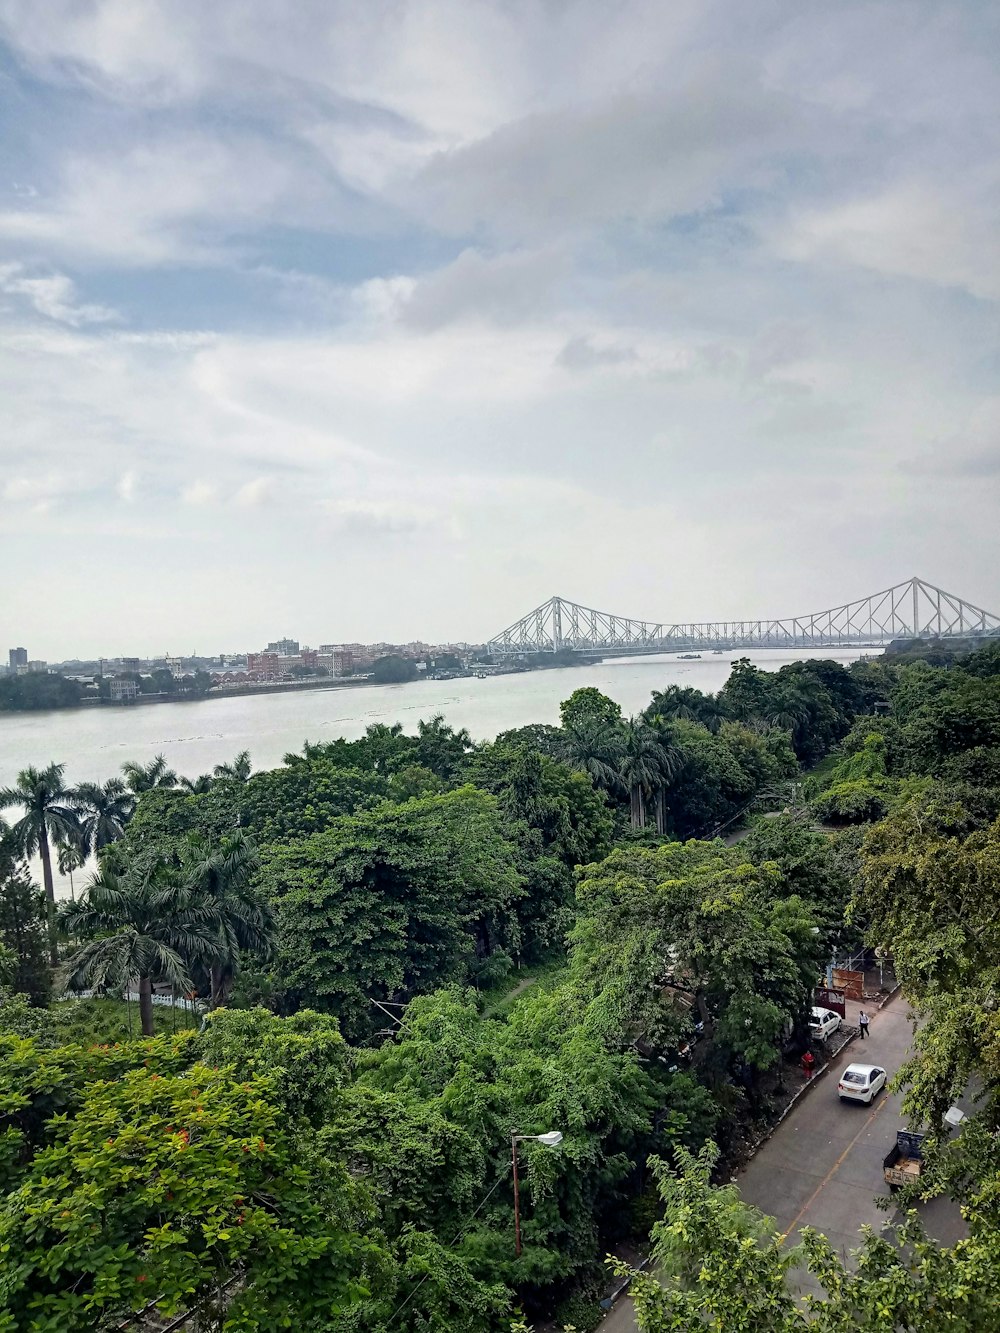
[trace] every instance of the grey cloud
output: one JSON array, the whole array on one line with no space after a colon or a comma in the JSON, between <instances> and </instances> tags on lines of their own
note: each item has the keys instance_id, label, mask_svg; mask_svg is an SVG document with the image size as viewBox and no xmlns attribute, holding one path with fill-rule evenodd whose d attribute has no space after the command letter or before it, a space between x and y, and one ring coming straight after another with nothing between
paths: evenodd
<instances>
[{"instance_id":1,"label":"grey cloud","mask_svg":"<svg viewBox=\"0 0 1000 1333\"><path fill-rule=\"evenodd\" d=\"M571 338L565 343L555 359L555 364L566 370L584 372L606 366L614 366L637 361L637 354L634 348L617 344L599 345L587 336L579 335Z\"/></svg>"},{"instance_id":2,"label":"grey cloud","mask_svg":"<svg viewBox=\"0 0 1000 1333\"><path fill-rule=\"evenodd\" d=\"M564 251L545 249L511 252L489 257L475 250L466 250L449 266L417 282L401 310L402 323L416 329L433 330L464 317L490 321L502 326L525 322L552 310L560 285L566 281L571 271L570 256Z\"/></svg>"}]
</instances>

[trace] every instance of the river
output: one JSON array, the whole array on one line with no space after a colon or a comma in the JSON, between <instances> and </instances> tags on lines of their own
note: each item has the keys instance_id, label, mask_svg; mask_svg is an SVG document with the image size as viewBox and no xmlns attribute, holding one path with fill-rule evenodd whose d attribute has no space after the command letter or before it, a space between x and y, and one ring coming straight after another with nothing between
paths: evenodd
<instances>
[{"instance_id":1,"label":"river","mask_svg":"<svg viewBox=\"0 0 1000 1333\"><path fill-rule=\"evenodd\" d=\"M277 766L286 752L300 750L304 742L359 737L372 722L402 723L406 732L415 732L418 720L440 713L456 728L466 727L476 740L490 739L501 731L530 723L559 723L558 704L577 688L593 685L617 701L627 715L646 707L652 691L676 683L714 693L727 681L731 659L743 654L768 671L815 655L845 663L858 659L862 651L844 648L818 653L814 650L760 650L683 660L673 655L612 659L592 665L450 681L423 680L405 684L310 691L115 708L108 707L0 714L0 786L12 785L20 768L63 761L68 782L101 781L118 774L125 760L144 762L161 753L179 774L195 777L247 749L257 769Z\"/></svg>"}]
</instances>

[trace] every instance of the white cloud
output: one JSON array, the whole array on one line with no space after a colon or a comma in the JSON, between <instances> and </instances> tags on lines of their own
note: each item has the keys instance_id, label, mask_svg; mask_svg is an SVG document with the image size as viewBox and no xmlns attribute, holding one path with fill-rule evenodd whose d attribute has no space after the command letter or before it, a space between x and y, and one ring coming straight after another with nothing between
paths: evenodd
<instances>
[{"instance_id":1,"label":"white cloud","mask_svg":"<svg viewBox=\"0 0 1000 1333\"><path fill-rule=\"evenodd\" d=\"M18 263L0 265L0 291L24 297L36 311L49 319L75 327L112 321L119 317L113 309L97 304L79 302L75 283L65 274L54 273L42 276L30 276L30 271Z\"/></svg>"},{"instance_id":2,"label":"white cloud","mask_svg":"<svg viewBox=\"0 0 1000 1333\"><path fill-rule=\"evenodd\" d=\"M991 191L984 190L982 206L976 207L969 198L969 181L940 182L902 181L878 193L827 208L795 211L773 238L778 253L800 262L845 262L890 275L898 275L937 285L962 287L977 297L1000 300L1000 172Z\"/></svg>"},{"instance_id":3,"label":"white cloud","mask_svg":"<svg viewBox=\"0 0 1000 1333\"><path fill-rule=\"evenodd\" d=\"M273 478L266 476L262 476L253 479L241 485L234 495L234 504L242 508L254 508L258 507L270 499L274 495L275 487Z\"/></svg>"},{"instance_id":4,"label":"white cloud","mask_svg":"<svg viewBox=\"0 0 1000 1333\"><path fill-rule=\"evenodd\" d=\"M138 475L134 470L130 469L123 473L116 486L116 491L120 499L124 502L130 504L137 500L139 481Z\"/></svg>"}]
</instances>

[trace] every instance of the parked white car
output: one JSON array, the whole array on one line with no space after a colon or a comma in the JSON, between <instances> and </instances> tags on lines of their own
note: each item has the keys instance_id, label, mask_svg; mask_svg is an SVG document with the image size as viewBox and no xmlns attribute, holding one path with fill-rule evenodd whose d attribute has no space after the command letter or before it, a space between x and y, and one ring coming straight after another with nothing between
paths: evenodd
<instances>
[{"instance_id":1,"label":"parked white car","mask_svg":"<svg viewBox=\"0 0 1000 1333\"><path fill-rule=\"evenodd\" d=\"M840 1028L842 1021L841 1016L834 1011L826 1008L813 1006L809 1022L810 1031L813 1037L819 1039L825 1039Z\"/></svg>"},{"instance_id":2,"label":"parked white car","mask_svg":"<svg viewBox=\"0 0 1000 1333\"><path fill-rule=\"evenodd\" d=\"M879 1091L885 1086L887 1079L886 1071L878 1066L851 1063L844 1071L838 1083L838 1095L842 1101L849 1100L858 1101L870 1105Z\"/></svg>"}]
</instances>

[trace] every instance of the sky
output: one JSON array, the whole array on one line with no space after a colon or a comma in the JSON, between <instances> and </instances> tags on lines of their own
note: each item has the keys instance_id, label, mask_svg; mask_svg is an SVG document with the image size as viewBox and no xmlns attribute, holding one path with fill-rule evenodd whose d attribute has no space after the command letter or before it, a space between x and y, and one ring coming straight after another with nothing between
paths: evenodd
<instances>
[{"instance_id":1,"label":"sky","mask_svg":"<svg viewBox=\"0 0 1000 1333\"><path fill-rule=\"evenodd\" d=\"M988 0L757 0L211 0L0 0L0 636L41 659L248 650L286 633L304 642L485 640L555 593L593 607L658 621L795 615L842 603L917 574L990 610L1000 611L1000 7Z\"/></svg>"}]
</instances>

